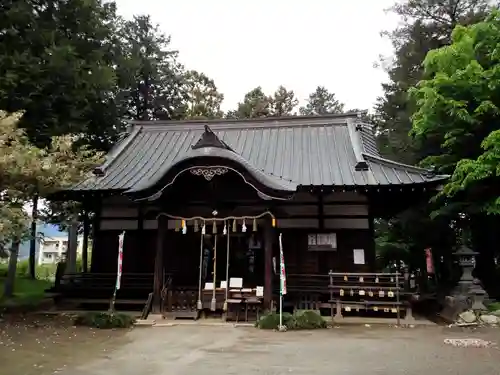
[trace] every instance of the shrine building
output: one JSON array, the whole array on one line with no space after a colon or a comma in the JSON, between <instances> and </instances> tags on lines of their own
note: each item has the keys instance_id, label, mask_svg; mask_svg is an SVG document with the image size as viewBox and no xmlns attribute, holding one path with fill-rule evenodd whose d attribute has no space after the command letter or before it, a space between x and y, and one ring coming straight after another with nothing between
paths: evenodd
<instances>
[{"instance_id":1,"label":"shrine building","mask_svg":"<svg viewBox=\"0 0 500 375\"><path fill-rule=\"evenodd\" d=\"M277 300L279 291L279 275L280 233L287 275L286 303L290 308L341 309L345 312L376 306L390 312L402 302L371 304L368 297L390 297L400 287L393 275L380 273L376 266L374 219L393 216L418 201L429 197L447 178L422 169L388 160L380 156L372 126L362 122L357 114L269 118L241 120L132 121L129 131L109 152L103 165L96 168L93 175L70 189L56 193L52 199L81 201L84 208L84 259L91 239L92 245L90 269L66 274L58 287L65 298L94 304L111 298L117 271L118 237L124 232L122 278L116 304L144 306L149 300L152 311L161 311L165 316L198 318L202 312L228 311L228 304L249 301L263 310L271 308Z\"/></svg>"}]
</instances>

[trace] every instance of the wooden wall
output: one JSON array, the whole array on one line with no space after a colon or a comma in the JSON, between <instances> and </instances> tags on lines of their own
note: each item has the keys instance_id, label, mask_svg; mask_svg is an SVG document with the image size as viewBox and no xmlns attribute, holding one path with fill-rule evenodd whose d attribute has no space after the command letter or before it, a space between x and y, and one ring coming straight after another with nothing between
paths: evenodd
<instances>
[{"instance_id":1,"label":"wooden wall","mask_svg":"<svg viewBox=\"0 0 500 375\"><path fill-rule=\"evenodd\" d=\"M270 207L270 202L242 202L235 210L235 215L253 214L271 209L277 218L276 234L282 231L287 273L325 273L330 270L351 272L374 271L375 258L374 241L369 210L369 203L365 195L347 192L330 194L321 198L307 193L298 193L291 202L280 202ZM150 204L142 207L143 227L141 238L139 232L139 205L121 196L107 198L103 203L100 215L101 219L95 236L91 271L96 272L116 272L116 263L119 232L126 231L124 246L124 272L153 272L158 228L156 216L166 209ZM199 259L199 234L193 235L192 223L188 222L188 236L173 230L179 223L169 219L168 226L167 245L164 258L166 272L173 271L184 275L186 280L197 279ZM337 249L333 251L307 251L308 233L333 232L337 237ZM189 215L198 215L210 217L211 208L187 202L185 211ZM366 265L353 265L353 249L364 249ZM277 240L273 247L274 255L278 256ZM251 222L246 222L247 227L251 230ZM264 225L263 219L258 226Z\"/></svg>"},{"instance_id":2,"label":"wooden wall","mask_svg":"<svg viewBox=\"0 0 500 375\"><path fill-rule=\"evenodd\" d=\"M342 230L336 232L337 238L337 249L332 251L308 251L308 230L293 230L289 229L283 231L283 247L287 274L323 274L327 273L331 270L341 272L369 272L375 270L375 251L373 238L368 230ZM358 265L354 264L353 253L353 249L363 249L365 252L365 265ZM275 251L277 257L279 249Z\"/></svg>"}]
</instances>

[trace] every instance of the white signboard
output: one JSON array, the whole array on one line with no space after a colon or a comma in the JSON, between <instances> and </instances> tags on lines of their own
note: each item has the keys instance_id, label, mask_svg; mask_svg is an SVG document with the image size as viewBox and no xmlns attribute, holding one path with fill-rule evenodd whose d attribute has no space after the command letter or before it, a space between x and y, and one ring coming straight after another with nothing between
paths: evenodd
<instances>
[{"instance_id":1,"label":"white signboard","mask_svg":"<svg viewBox=\"0 0 500 375\"><path fill-rule=\"evenodd\" d=\"M354 264L364 265L365 263L365 258L364 249L354 249L353 252Z\"/></svg>"}]
</instances>

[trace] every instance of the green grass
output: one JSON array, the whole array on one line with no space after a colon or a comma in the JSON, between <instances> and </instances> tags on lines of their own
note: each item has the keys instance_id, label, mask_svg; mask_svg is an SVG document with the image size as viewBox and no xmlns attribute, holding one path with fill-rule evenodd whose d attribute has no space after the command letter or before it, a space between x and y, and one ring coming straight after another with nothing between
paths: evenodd
<instances>
[{"instance_id":1,"label":"green grass","mask_svg":"<svg viewBox=\"0 0 500 375\"><path fill-rule=\"evenodd\" d=\"M6 307L17 306L34 306L41 302L44 297L46 289L52 287L52 282L45 280L31 279L24 277L16 277L14 287L14 296L11 298L5 298L3 295L5 281L5 277L0 277L0 306Z\"/></svg>"}]
</instances>

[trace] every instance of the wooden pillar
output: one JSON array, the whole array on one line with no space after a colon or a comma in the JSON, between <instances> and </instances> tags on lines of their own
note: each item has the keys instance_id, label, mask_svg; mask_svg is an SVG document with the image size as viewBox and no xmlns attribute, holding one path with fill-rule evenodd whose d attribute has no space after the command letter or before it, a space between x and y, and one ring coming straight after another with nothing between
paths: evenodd
<instances>
[{"instance_id":1,"label":"wooden pillar","mask_svg":"<svg viewBox=\"0 0 500 375\"><path fill-rule=\"evenodd\" d=\"M83 222L83 234L82 255L82 264L83 272L88 272L88 242L90 229L90 225L88 213L88 209L86 208L84 209Z\"/></svg>"},{"instance_id":2,"label":"wooden pillar","mask_svg":"<svg viewBox=\"0 0 500 375\"><path fill-rule=\"evenodd\" d=\"M369 267L369 272L376 272L377 268L375 241L375 231L374 222L373 209L371 206L372 199L368 199L368 209L369 231L369 249L365 252L365 256L368 255L367 259Z\"/></svg>"},{"instance_id":3,"label":"wooden pillar","mask_svg":"<svg viewBox=\"0 0 500 375\"><path fill-rule=\"evenodd\" d=\"M157 220L158 226L157 237L156 252L154 266L153 298L153 302L152 311L155 313L161 313L161 293L163 288L164 278L164 262L163 258L164 254L164 250L166 243L166 237L168 229L168 218L164 216L159 216Z\"/></svg>"},{"instance_id":4,"label":"wooden pillar","mask_svg":"<svg viewBox=\"0 0 500 375\"><path fill-rule=\"evenodd\" d=\"M101 218L102 202L101 197L97 197L93 196L95 202L93 205L94 216L92 222L91 228L92 244L92 253L90 269L91 272L95 270L95 264L98 263L97 259L99 258L97 254L98 248L99 248L98 244L99 240L98 239L99 235ZM99 272L99 270L96 271Z\"/></svg>"},{"instance_id":5,"label":"wooden pillar","mask_svg":"<svg viewBox=\"0 0 500 375\"><path fill-rule=\"evenodd\" d=\"M264 292L264 309L270 309L272 300L272 282L273 278L272 259L273 255L274 233L271 220L266 220L264 231Z\"/></svg>"},{"instance_id":6,"label":"wooden pillar","mask_svg":"<svg viewBox=\"0 0 500 375\"><path fill-rule=\"evenodd\" d=\"M68 231L68 240L66 254L66 274L72 274L76 272L77 245L78 227L78 222L75 220L71 220Z\"/></svg>"}]
</instances>

